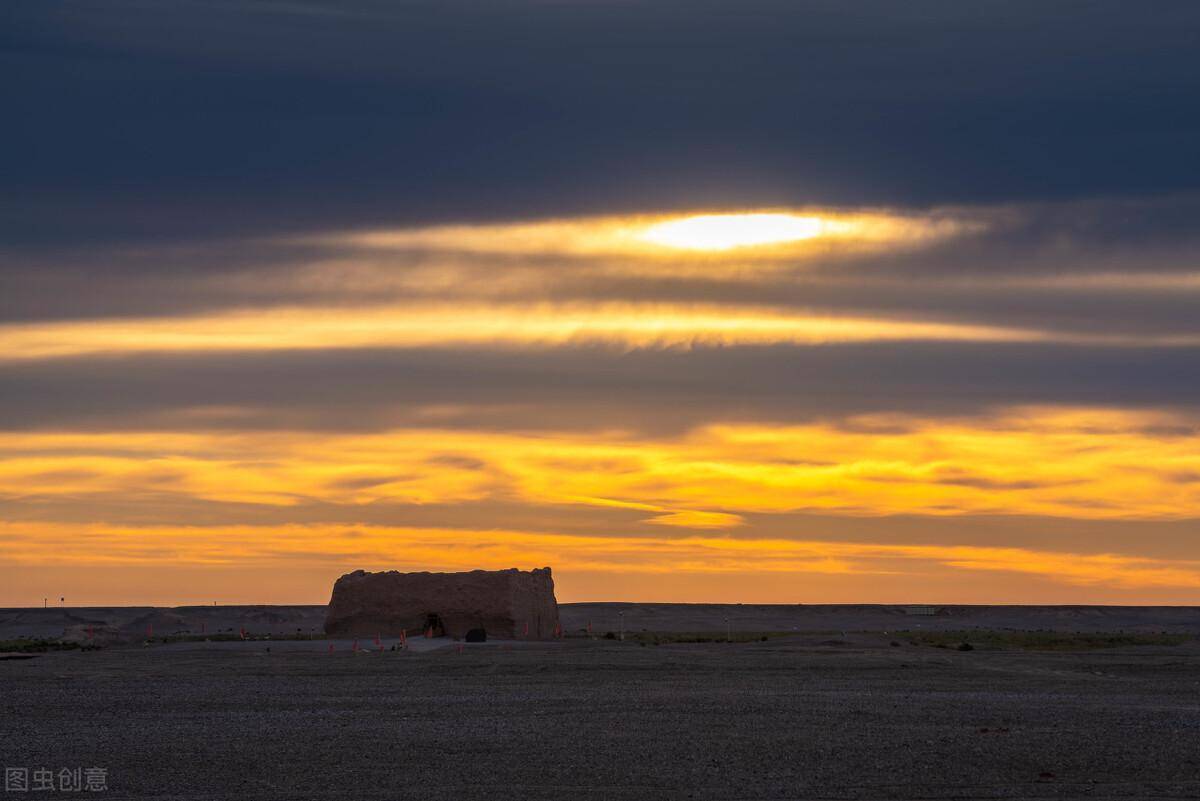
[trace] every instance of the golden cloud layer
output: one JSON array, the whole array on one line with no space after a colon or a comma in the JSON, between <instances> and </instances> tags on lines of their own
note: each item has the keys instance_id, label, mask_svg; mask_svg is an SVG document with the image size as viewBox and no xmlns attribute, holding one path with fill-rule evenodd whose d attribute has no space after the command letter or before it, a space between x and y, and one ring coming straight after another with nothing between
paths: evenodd
<instances>
[{"instance_id":1,"label":"golden cloud layer","mask_svg":"<svg viewBox=\"0 0 1200 801\"><path fill-rule=\"evenodd\" d=\"M877 416L855 418L842 425L815 424L800 426L712 425L675 438L645 439L620 434L514 433L443 429L405 429L372 434L242 433L0 434L0 497L81 497L104 493L132 497L169 493L210 500L284 506L306 501L337 503L450 503L488 499L512 499L531 504L574 504L642 509L655 524L697 529L737 526L745 514L811 511L855 515L928 514L1028 514L1093 519L1179 519L1195 516L1200 506L1200 435L1188 422L1169 415L1115 411L1030 409L988 419L960 422Z\"/></svg>"},{"instance_id":2,"label":"golden cloud layer","mask_svg":"<svg viewBox=\"0 0 1200 801\"><path fill-rule=\"evenodd\" d=\"M1191 336L1076 334L996 326L797 314L756 307L619 303L615 304L561 304L437 305L337 308L278 308L182 317L11 324L0 326L0 362L100 354L176 353L440 347L451 346L547 347L575 344L604 344L627 349L728 345L815 344L882 341L1050 342L1120 346L1195 346L1200 338Z\"/></svg>"},{"instance_id":3,"label":"golden cloud layer","mask_svg":"<svg viewBox=\"0 0 1200 801\"><path fill-rule=\"evenodd\" d=\"M204 314L22 322L0 325L0 363L97 354L175 353L482 346L544 348L573 344L602 344L620 348L684 348L696 345L798 345L885 341L944 341L994 343L1064 343L1113 346L1196 347L1200 337L1190 334L1055 330L1045 324L1001 325L942 319L916 311L887 316L820 312L764 302L656 301L638 294L617 301L595 292L595 282L629 277L679 279L701 275L709 281L785 287L797 265L831 263L873 249L895 254L1005 224L1003 210L905 215L884 211L850 212L821 209L590 218L341 233L299 238L299 243L326 246L316 257L301 249L289 270L237 271L211 279L241 302ZM1033 286L1046 291L1084 287L1120 289L1143 279L1132 275L1034 276L951 274L938 278L939 287ZM1145 287L1195 287L1194 274L1147 277ZM814 280L826 287L864 279L827 270ZM875 287L888 286L887 273L869 275ZM313 305L277 305L298 294Z\"/></svg>"},{"instance_id":4,"label":"golden cloud layer","mask_svg":"<svg viewBox=\"0 0 1200 801\"><path fill-rule=\"evenodd\" d=\"M757 308L624 304L465 305L271 309L186 317L59 322L0 325L0 360L13 361L94 354L173 353L220 351L317 350L380 347L402 348L448 346L553 346L576 343L604 343L626 348L681 347L703 344L813 344L837 342L904 340L945 340L1005 342L1036 341L1050 338L1042 332L997 327L799 315Z\"/></svg>"},{"instance_id":5,"label":"golden cloud layer","mask_svg":"<svg viewBox=\"0 0 1200 801\"><path fill-rule=\"evenodd\" d=\"M1200 589L1200 561L1168 561L1109 553L1095 554L1045 551L1023 548L878 543L697 536L670 538L549 534L503 529L490 530L330 525L172 527L126 527L100 524L0 523L0 563L37 565L52 560L57 566L188 565L295 568L304 565L386 565L392 568L450 570L553 564L556 570L644 574L826 574L851 576L930 571L999 571L1042 577L1073 585L1102 585L1126 589L1167 587Z\"/></svg>"}]
</instances>

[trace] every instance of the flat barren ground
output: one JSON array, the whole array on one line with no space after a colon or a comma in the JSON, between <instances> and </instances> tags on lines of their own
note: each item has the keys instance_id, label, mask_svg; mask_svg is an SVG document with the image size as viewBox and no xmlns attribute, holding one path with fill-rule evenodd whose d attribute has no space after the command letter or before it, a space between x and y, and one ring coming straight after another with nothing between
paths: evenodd
<instances>
[{"instance_id":1,"label":"flat barren ground","mask_svg":"<svg viewBox=\"0 0 1200 801\"><path fill-rule=\"evenodd\" d=\"M425 799L1182 798L1200 798L1200 648L1195 641L1080 651L956 650L876 634L809 633L734 644L572 639L554 643L427 646L419 651L352 654L347 644L316 641L201 643L49 653L31 659L0 661L0 750L5 767L106 767L109 798ZM5 795L60 797L66 792Z\"/></svg>"}]
</instances>

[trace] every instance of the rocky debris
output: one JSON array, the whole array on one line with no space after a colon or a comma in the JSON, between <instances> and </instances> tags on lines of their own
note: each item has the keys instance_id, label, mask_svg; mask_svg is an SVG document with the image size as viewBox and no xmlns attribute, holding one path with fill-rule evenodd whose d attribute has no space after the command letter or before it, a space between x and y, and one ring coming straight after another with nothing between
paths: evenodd
<instances>
[{"instance_id":1,"label":"rocky debris","mask_svg":"<svg viewBox=\"0 0 1200 801\"><path fill-rule=\"evenodd\" d=\"M325 632L332 636L351 636L398 635L402 630L417 634L432 629L456 638L464 637L471 629L481 628L495 638L550 639L558 626L558 610L550 567L529 571L509 570L438 573L367 572L360 570L344 575L335 583L325 622Z\"/></svg>"}]
</instances>

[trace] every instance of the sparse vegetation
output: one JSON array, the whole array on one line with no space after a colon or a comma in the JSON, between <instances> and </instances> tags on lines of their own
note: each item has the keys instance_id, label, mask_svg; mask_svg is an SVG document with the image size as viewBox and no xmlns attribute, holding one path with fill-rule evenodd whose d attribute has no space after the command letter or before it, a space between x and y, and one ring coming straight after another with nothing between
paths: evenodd
<instances>
[{"instance_id":1,"label":"sparse vegetation","mask_svg":"<svg viewBox=\"0 0 1200 801\"><path fill-rule=\"evenodd\" d=\"M625 640L656 645L669 644L723 643L728 642L738 643L765 642L774 637L786 636L795 632L733 632L731 641L725 632L626 632Z\"/></svg>"},{"instance_id":2,"label":"sparse vegetation","mask_svg":"<svg viewBox=\"0 0 1200 801\"><path fill-rule=\"evenodd\" d=\"M99 646L84 644L77 642L66 642L54 640L23 638L0 640L0 653L43 653L53 651L84 650L98 650Z\"/></svg>"},{"instance_id":3,"label":"sparse vegetation","mask_svg":"<svg viewBox=\"0 0 1200 801\"><path fill-rule=\"evenodd\" d=\"M242 641L243 637L237 632L218 632L208 633L177 633L138 638L134 637L130 641L148 642L154 644L165 644L185 642L229 642ZM329 639L324 633L253 634L248 631L244 641L268 642L275 641L317 641ZM393 636L385 639L395 639Z\"/></svg>"},{"instance_id":4,"label":"sparse vegetation","mask_svg":"<svg viewBox=\"0 0 1200 801\"><path fill-rule=\"evenodd\" d=\"M1095 633L1035 631L958 630L954 631L909 631L895 632L896 636L908 640L913 644L942 648L955 648L961 652L978 648L1005 650L1071 651L1132 646L1171 646L1178 645L1191 639L1190 635L1161 633Z\"/></svg>"}]
</instances>

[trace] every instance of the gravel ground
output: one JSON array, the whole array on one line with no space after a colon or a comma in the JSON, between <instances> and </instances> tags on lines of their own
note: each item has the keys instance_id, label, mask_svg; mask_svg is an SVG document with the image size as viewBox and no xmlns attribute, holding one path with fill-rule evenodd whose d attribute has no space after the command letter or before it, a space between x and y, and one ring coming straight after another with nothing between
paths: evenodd
<instances>
[{"instance_id":1,"label":"gravel ground","mask_svg":"<svg viewBox=\"0 0 1200 801\"><path fill-rule=\"evenodd\" d=\"M45 654L33 660L0 662L0 760L8 767L106 766L109 799L331 799L372 798L468 799L1041 798L1200 798L1200 644L1077 653L962 652L912 645L893 647L883 635L854 635L842 646L810 636L743 644L687 644L648 646L603 640L374 654L328 653L323 643L300 643L266 652L264 643L175 646ZM13 798L65 796L68 792L8 793Z\"/></svg>"}]
</instances>

